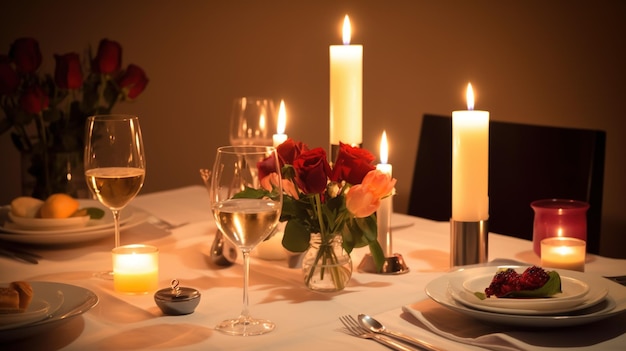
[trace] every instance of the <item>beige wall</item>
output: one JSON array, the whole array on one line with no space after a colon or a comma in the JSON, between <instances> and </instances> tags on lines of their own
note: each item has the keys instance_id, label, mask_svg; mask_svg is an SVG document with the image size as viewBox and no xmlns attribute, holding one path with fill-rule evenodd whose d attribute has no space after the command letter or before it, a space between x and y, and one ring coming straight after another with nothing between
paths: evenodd
<instances>
[{"instance_id":1,"label":"beige wall","mask_svg":"<svg viewBox=\"0 0 626 351\"><path fill-rule=\"evenodd\" d=\"M388 1L119 1L25 1L0 5L0 52L6 53L11 42L20 35L38 38L46 60L44 69L53 70L52 54L79 51L105 37L122 43L124 64L135 63L145 68L151 80L146 92L133 104L119 105L116 111L140 114L148 158L148 172L143 193L200 183L197 169L211 164L216 146L228 143L226 132L231 99L240 95L263 95L286 101L288 112L288 134L313 146L328 146L329 76L328 45L340 43L341 18L348 12L353 22L353 43L364 44L364 146L376 153L381 132L386 128L390 143L390 159L399 182L395 210L406 211L422 114L426 112L445 114L464 107L464 88L470 80L477 93L477 108L489 110L493 120L600 129L608 131L602 248L605 255L626 255L620 247L626 228L623 201L626 196L626 126L623 106L626 93L626 3L618 1ZM0 137L0 200L4 204L19 193L19 159L6 134Z\"/></svg>"}]
</instances>

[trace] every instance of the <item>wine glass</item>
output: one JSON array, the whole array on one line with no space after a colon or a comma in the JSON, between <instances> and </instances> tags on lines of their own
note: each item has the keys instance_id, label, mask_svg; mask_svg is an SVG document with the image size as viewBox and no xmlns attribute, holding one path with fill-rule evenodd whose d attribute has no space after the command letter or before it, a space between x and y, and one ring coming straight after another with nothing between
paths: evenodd
<instances>
[{"instance_id":1,"label":"wine glass","mask_svg":"<svg viewBox=\"0 0 626 351\"><path fill-rule=\"evenodd\" d=\"M269 99L260 97L240 97L234 99L231 115L229 139L231 145L259 145L272 146L273 142L272 136L276 131L277 116L273 101Z\"/></svg>"},{"instance_id":2,"label":"wine glass","mask_svg":"<svg viewBox=\"0 0 626 351\"><path fill-rule=\"evenodd\" d=\"M86 128L86 143L84 157L85 176L88 187L98 200L112 211L114 221L115 247L120 246L120 212L137 194L143 186L145 175L145 158L141 131L138 117L130 115L96 115L88 118Z\"/></svg>"},{"instance_id":3,"label":"wine glass","mask_svg":"<svg viewBox=\"0 0 626 351\"><path fill-rule=\"evenodd\" d=\"M276 121L277 117L273 101L271 99L260 97L238 97L233 100L233 105L230 118L230 128L229 137L230 145L254 145L273 146L273 135L276 131ZM215 236L211 248L211 256L214 263L223 266L227 266L234 263L237 255L236 252L223 237L222 233L218 231Z\"/></svg>"},{"instance_id":4,"label":"wine glass","mask_svg":"<svg viewBox=\"0 0 626 351\"><path fill-rule=\"evenodd\" d=\"M216 329L228 334L244 336L265 334L273 330L276 324L268 320L251 318L249 311L248 292L250 252L261 242L272 233L278 223L282 206L282 185L279 177L275 177L275 181L271 193L255 198L240 195L242 191L253 192L257 193L270 186L259 178L257 163L269 157L274 157L273 172L280 174L279 164L274 147L258 146L227 146L218 148L211 179L210 192L211 207L218 227L225 237L238 247L243 254L244 270L243 293L243 306L240 317L226 320L217 325Z\"/></svg>"}]
</instances>

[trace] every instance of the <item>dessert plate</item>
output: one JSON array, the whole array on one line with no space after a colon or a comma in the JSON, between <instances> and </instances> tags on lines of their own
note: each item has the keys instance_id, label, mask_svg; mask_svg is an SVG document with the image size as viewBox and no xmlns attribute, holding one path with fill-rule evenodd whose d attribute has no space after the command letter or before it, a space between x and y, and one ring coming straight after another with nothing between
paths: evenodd
<instances>
[{"instance_id":1,"label":"dessert plate","mask_svg":"<svg viewBox=\"0 0 626 351\"><path fill-rule=\"evenodd\" d=\"M0 239L8 241L31 244L50 245L71 244L85 242L102 238L113 235L114 230L111 218L111 223L92 226L89 222L86 227L65 230L45 231L28 231L12 228L7 228L6 221L0 225ZM122 212L122 216L120 229L123 230L136 226L146 221L150 215L146 212L128 205ZM110 215L110 211L107 210L106 214ZM3 217L0 214L0 223Z\"/></svg>"},{"instance_id":2,"label":"dessert plate","mask_svg":"<svg viewBox=\"0 0 626 351\"><path fill-rule=\"evenodd\" d=\"M37 230L44 231L77 228L85 227L90 220L90 215L65 218L33 218L16 216L9 212L8 217L11 221L16 224L16 227L27 230Z\"/></svg>"},{"instance_id":3,"label":"dessert plate","mask_svg":"<svg viewBox=\"0 0 626 351\"><path fill-rule=\"evenodd\" d=\"M467 279L463 281L459 289L459 280L452 279L451 285L457 294L462 297L465 303L477 308L485 307L492 308L496 308L500 310L510 309L521 310L556 311L556 310L565 311L567 308L579 305L586 300L586 296L590 289L588 284L580 280L566 276L561 276L561 288L562 292L550 297L540 298L499 298L494 296L483 299L478 298L474 293L479 292L484 293L485 288L488 287L495 273L495 270L493 273Z\"/></svg>"},{"instance_id":4,"label":"dessert plate","mask_svg":"<svg viewBox=\"0 0 626 351\"><path fill-rule=\"evenodd\" d=\"M42 319L47 316L50 306L45 300L39 299L33 299L27 309L22 312L14 311L5 311L0 308L0 330L36 321Z\"/></svg>"},{"instance_id":5,"label":"dessert plate","mask_svg":"<svg viewBox=\"0 0 626 351\"><path fill-rule=\"evenodd\" d=\"M546 327L560 327L581 325L601 320L626 311L626 288L616 283L597 275L575 271L557 270L561 276L571 277L586 283L590 288L587 298L590 298L596 289L600 291L607 291L606 296L595 303L578 310L560 313L554 312L547 314L532 314L528 315L489 311L476 309L458 301L453 296L456 290L451 287L451 279L457 279L461 277L463 281L473 276L492 274L498 267L488 266L463 269L440 276L427 284L425 291L430 298L445 307L489 323L502 324L535 328ZM524 270L527 266L506 266Z\"/></svg>"},{"instance_id":6,"label":"dessert plate","mask_svg":"<svg viewBox=\"0 0 626 351\"><path fill-rule=\"evenodd\" d=\"M0 329L0 342L5 342L22 338L37 334L53 328L63 323L88 311L98 303L98 296L91 291L87 289L69 284L38 281L40 282L30 282L34 292L34 296L38 296L50 304L49 312L45 318L40 320L23 325L13 325L4 329Z\"/></svg>"}]
</instances>

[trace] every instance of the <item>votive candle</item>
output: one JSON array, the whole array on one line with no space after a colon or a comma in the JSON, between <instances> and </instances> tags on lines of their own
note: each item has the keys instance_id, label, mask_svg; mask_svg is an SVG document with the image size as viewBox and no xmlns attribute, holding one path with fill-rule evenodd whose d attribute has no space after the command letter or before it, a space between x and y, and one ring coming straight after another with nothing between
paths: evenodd
<instances>
[{"instance_id":1,"label":"votive candle","mask_svg":"<svg viewBox=\"0 0 626 351\"><path fill-rule=\"evenodd\" d=\"M584 272L586 249L586 242L577 238L563 237L553 237L541 240L541 263L542 267L557 268Z\"/></svg>"},{"instance_id":2,"label":"votive candle","mask_svg":"<svg viewBox=\"0 0 626 351\"><path fill-rule=\"evenodd\" d=\"M158 249L153 246L136 244L117 247L112 250L113 262L113 271L114 289L119 292L134 294L144 294L157 289L158 285Z\"/></svg>"}]
</instances>

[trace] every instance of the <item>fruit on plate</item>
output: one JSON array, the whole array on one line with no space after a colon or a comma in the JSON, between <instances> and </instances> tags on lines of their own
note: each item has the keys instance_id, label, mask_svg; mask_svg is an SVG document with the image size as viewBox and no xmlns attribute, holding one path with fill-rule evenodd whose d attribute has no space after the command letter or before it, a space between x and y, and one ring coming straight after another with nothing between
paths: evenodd
<instances>
[{"instance_id":1,"label":"fruit on plate","mask_svg":"<svg viewBox=\"0 0 626 351\"><path fill-rule=\"evenodd\" d=\"M542 268L537 266L533 266L527 268L521 275L512 268L499 269L494 276L489 286L485 289L484 293L478 291L475 295L482 299L494 296L499 298L506 297L517 297L530 298L549 297L561 292L561 280L559 274L555 271L546 271Z\"/></svg>"},{"instance_id":2,"label":"fruit on plate","mask_svg":"<svg viewBox=\"0 0 626 351\"><path fill-rule=\"evenodd\" d=\"M41 218L67 218L71 216L78 210L79 206L79 202L75 199L67 194L61 193L58 193L50 195L43 204L40 209L40 214Z\"/></svg>"},{"instance_id":3,"label":"fruit on plate","mask_svg":"<svg viewBox=\"0 0 626 351\"><path fill-rule=\"evenodd\" d=\"M11 201L11 210L12 214L19 217L23 217L34 218L38 216L40 209L44 202L44 201L36 198L24 196L21 196L16 198Z\"/></svg>"},{"instance_id":4,"label":"fruit on plate","mask_svg":"<svg viewBox=\"0 0 626 351\"><path fill-rule=\"evenodd\" d=\"M32 287L28 282L22 281L16 281L10 283L8 287L0 287L0 312L4 313L23 312L27 309L31 302L34 294Z\"/></svg>"},{"instance_id":5,"label":"fruit on plate","mask_svg":"<svg viewBox=\"0 0 626 351\"><path fill-rule=\"evenodd\" d=\"M80 202L69 195L62 193L51 194L45 201L36 198L24 196L15 198L11 203L11 214L18 217L33 218L45 218L60 219L72 217L79 217L88 215L93 219L100 219L105 215L102 209L94 207L79 208Z\"/></svg>"}]
</instances>

